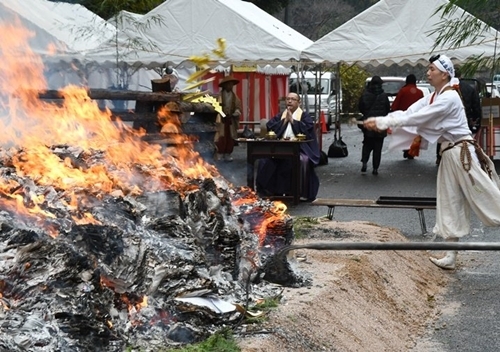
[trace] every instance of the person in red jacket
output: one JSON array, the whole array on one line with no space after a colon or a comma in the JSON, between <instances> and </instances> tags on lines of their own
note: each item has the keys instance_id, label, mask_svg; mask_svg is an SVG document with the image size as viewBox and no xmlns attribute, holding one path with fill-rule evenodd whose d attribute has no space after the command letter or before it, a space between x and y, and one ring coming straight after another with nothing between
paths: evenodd
<instances>
[{"instance_id":1,"label":"person in red jacket","mask_svg":"<svg viewBox=\"0 0 500 352\"><path fill-rule=\"evenodd\" d=\"M409 74L406 78L406 83L399 91L396 97L391 106L391 111L395 111L400 110L404 111L408 109L411 105L420 99L424 96L423 92L417 87L416 82L416 76L413 74ZM403 158L413 159L414 157L408 154L408 150L403 150Z\"/></svg>"}]
</instances>

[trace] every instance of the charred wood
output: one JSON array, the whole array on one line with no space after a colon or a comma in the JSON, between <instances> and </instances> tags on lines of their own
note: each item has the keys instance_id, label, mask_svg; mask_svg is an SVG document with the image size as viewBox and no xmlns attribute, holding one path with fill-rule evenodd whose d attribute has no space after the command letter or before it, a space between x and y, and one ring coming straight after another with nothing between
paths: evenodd
<instances>
[{"instance_id":1,"label":"charred wood","mask_svg":"<svg viewBox=\"0 0 500 352\"><path fill-rule=\"evenodd\" d=\"M214 113L215 111L211 104L199 102L191 102L182 100L189 95L185 93L154 92L132 91L111 90L105 89L91 89L87 91L90 99L97 100L131 100L144 102L163 103L171 102L172 101L178 103L181 111L200 113ZM48 91L39 92L37 96L41 99L57 100L64 99L61 91L55 90L46 90Z\"/></svg>"},{"instance_id":2,"label":"charred wood","mask_svg":"<svg viewBox=\"0 0 500 352\"><path fill-rule=\"evenodd\" d=\"M153 92L133 91L114 90L104 89L89 89L87 90L89 98L95 100L137 100L155 102L160 102L181 101L182 93ZM62 92L57 90L46 90L48 91L39 92L38 95L40 99L63 99Z\"/></svg>"},{"instance_id":3,"label":"charred wood","mask_svg":"<svg viewBox=\"0 0 500 352\"><path fill-rule=\"evenodd\" d=\"M256 232L273 203L258 199L244 206L234 205L236 194L251 197L248 193L234 191L228 182L218 175L211 178L186 178L178 164L163 160L161 167L170 169L169 180L154 178L154 170L149 165L135 164L126 170L132 183L123 182L109 193L88 186L66 191L17 173L11 158L21 159L25 151L1 153L0 173L11 189L4 189L6 199L9 192L15 194L27 208L35 204L51 217L28 213L19 214L11 207L0 207L0 342L0 350L11 351L43 350L52 351L122 351L131 346L143 350L161 350L171 345L192 343L207 337L221 328L237 324L242 317L236 312L223 312L176 300L181 295L192 293L219 298L227 302L243 302L250 293L242 287L262 263L259 238ZM59 145L48 148L66 163L67 168L83 169L105 164L104 151ZM267 235L274 238L265 245L270 248L288 243L292 235L290 221L273 221ZM279 288L262 283L252 288L251 297L274 296ZM89 215L93 223L82 223L81 214ZM107 170L112 174L120 171L115 164ZM134 187L138 182L141 187L139 194ZM168 188L178 183L182 184L173 190Z\"/></svg>"},{"instance_id":4,"label":"charred wood","mask_svg":"<svg viewBox=\"0 0 500 352\"><path fill-rule=\"evenodd\" d=\"M112 118L114 119L119 118L123 121L134 121L139 120L144 121L148 120L153 121L158 121L158 116L156 112L125 112L112 112ZM182 102L178 104L181 106L181 110L185 112L192 112L202 114L214 114L215 112L213 106L207 103L190 103Z\"/></svg>"}]
</instances>

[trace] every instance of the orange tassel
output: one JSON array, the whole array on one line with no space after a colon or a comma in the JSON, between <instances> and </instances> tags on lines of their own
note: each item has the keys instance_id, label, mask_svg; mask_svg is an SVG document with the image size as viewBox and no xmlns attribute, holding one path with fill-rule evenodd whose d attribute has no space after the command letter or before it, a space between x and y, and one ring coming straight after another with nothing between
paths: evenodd
<instances>
[{"instance_id":1,"label":"orange tassel","mask_svg":"<svg viewBox=\"0 0 500 352\"><path fill-rule=\"evenodd\" d=\"M416 137L415 137L412 143L408 152L408 155L413 156L411 157L419 156L420 147L421 143L421 137L420 135Z\"/></svg>"}]
</instances>

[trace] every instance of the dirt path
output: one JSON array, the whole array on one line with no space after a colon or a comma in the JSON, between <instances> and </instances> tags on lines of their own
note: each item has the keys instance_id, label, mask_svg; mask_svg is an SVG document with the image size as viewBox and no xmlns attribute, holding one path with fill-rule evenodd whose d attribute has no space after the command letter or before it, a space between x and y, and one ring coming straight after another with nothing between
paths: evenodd
<instances>
[{"instance_id":1,"label":"dirt path","mask_svg":"<svg viewBox=\"0 0 500 352\"><path fill-rule=\"evenodd\" d=\"M286 288L283 293L283 299L279 307L271 312L266 323L247 327L248 332L255 331L238 340L243 352L336 351L402 351L411 349L415 344L416 338L424 332L427 324L433 320L439 312L437 301L444 291L449 277L430 262L426 251L348 251L298 250L291 253L291 261L302 274L312 276L312 286L300 288ZM308 230L307 239L298 240L294 243L343 241L348 242L403 242L407 241L397 230L363 222L346 222L324 221Z\"/></svg>"}]
</instances>

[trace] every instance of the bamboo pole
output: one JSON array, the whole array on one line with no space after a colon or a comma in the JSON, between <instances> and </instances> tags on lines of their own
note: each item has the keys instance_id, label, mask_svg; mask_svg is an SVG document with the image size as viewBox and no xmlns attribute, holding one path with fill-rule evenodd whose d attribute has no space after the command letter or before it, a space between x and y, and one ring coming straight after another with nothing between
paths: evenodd
<instances>
[{"instance_id":1,"label":"bamboo pole","mask_svg":"<svg viewBox=\"0 0 500 352\"><path fill-rule=\"evenodd\" d=\"M276 255L282 255L292 250L299 249L333 250L500 250L500 242L326 242L320 243L314 243L299 245L294 245L286 246L276 253Z\"/></svg>"}]
</instances>

